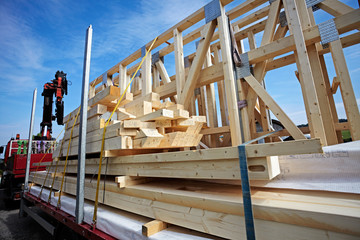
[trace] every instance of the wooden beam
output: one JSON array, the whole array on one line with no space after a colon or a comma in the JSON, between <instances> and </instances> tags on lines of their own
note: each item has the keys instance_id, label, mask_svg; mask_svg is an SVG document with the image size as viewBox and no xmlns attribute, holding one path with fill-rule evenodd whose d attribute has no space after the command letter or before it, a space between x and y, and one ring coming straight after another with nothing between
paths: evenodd
<instances>
[{"instance_id":1,"label":"wooden beam","mask_svg":"<svg viewBox=\"0 0 360 240\"><path fill-rule=\"evenodd\" d=\"M253 75L249 75L251 76L245 77L245 79L259 97L261 98L274 114L280 121L294 138L295 139L306 139L306 138L293 122L291 120L280 107L272 98L260 84L255 78Z\"/></svg>"},{"instance_id":2,"label":"wooden beam","mask_svg":"<svg viewBox=\"0 0 360 240\"><path fill-rule=\"evenodd\" d=\"M158 220L154 220L152 221L147 223L142 226L142 234L147 237L151 237L150 236L165 229L168 227L168 224L165 222Z\"/></svg>"},{"instance_id":3,"label":"wooden beam","mask_svg":"<svg viewBox=\"0 0 360 240\"><path fill-rule=\"evenodd\" d=\"M170 181L169 183L159 182L151 184L138 185L123 189L118 189L114 183L106 182L106 189L103 193L105 183L101 182L100 189L100 194L106 194L106 198L99 201L105 205L142 215L147 217L154 218L173 224L231 239L246 238L243 214L241 210L241 190L236 186L229 186L224 189L224 184L196 183L184 183L180 181ZM258 239L279 239L279 234L296 240L303 239L321 239L336 238L352 240L358 238L359 234L358 228L359 222L357 213L358 205L358 199L345 194L330 194L325 192L303 193L297 191L281 190L264 191L258 188L252 197L257 227L261 229L271 229L267 231L259 231ZM64 192L75 196L76 190L76 178L67 176ZM95 198L95 192L89 178L85 182L85 198L91 200ZM62 181L56 178L53 189L59 189ZM45 177L43 173L40 178L34 179L38 185L42 184ZM51 184L51 178L44 182L46 187ZM214 193L212 197L208 192Z\"/></svg>"},{"instance_id":4,"label":"wooden beam","mask_svg":"<svg viewBox=\"0 0 360 240\"><path fill-rule=\"evenodd\" d=\"M152 92L152 88L151 69L151 50L147 55L143 63L142 70L142 96L144 96Z\"/></svg>"},{"instance_id":5,"label":"wooden beam","mask_svg":"<svg viewBox=\"0 0 360 240\"><path fill-rule=\"evenodd\" d=\"M320 112L318 99L316 93L313 75L307 51L304 37L303 32L298 14L297 7L294 1L290 0L285 0L284 2L286 15L287 15L289 26L289 28L294 37L294 40L298 57L299 67L300 67L299 72L304 83L303 87L305 88L307 99L304 100L308 102L308 105L311 119L311 123L313 127L314 131L314 137L320 138L323 144L327 145L327 141L323 124L322 117Z\"/></svg>"},{"instance_id":6,"label":"wooden beam","mask_svg":"<svg viewBox=\"0 0 360 240\"><path fill-rule=\"evenodd\" d=\"M179 103L184 105L187 110L190 103L191 98L194 94L195 87L197 83L198 78L200 74L200 70L203 64L205 57L210 45L211 38L215 30L217 22L213 21L208 23L202 31L202 38L198 44L198 48L196 52L196 56L190 68L190 70L184 86L181 92L181 100Z\"/></svg>"},{"instance_id":7,"label":"wooden beam","mask_svg":"<svg viewBox=\"0 0 360 240\"><path fill-rule=\"evenodd\" d=\"M160 74L162 80L165 85L171 83L171 81L164 65L162 61L157 61L159 62L155 62L157 63L155 64ZM177 103L178 101L178 96L175 96L174 98ZM176 83L175 86L176 88Z\"/></svg>"},{"instance_id":8,"label":"wooden beam","mask_svg":"<svg viewBox=\"0 0 360 240\"><path fill-rule=\"evenodd\" d=\"M127 75L126 66L124 66L120 64L119 67L119 81L120 93L123 94L128 84L127 78L128 80ZM130 86L129 89L130 91Z\"/></svg>"},{"instance_id":9,"label":"wooden beam","mask_svg":"<svg viewBox=\"0 0 360 240\"><path fill-rule=\"evenodd\" d=\"M337 0L325 0L321 2L320 2L317 4L319 8L336 17L337 17L350 12L354 10L353 8Z\"/></svg>"},{"instance_id":10,"label":"wooden beam","mask_svg":"<svg viewBox=\"0 0 360 240\"><path fill-rule=\"evenodd\" d=\"M225 11L223 6L221 6L221 16L217 18L218 24L218 30L220 38L220 44L221 48L222 60L224 75L225 93L227 102L227 106L229 117L229 123L231 131L231 138L232 146L240 145L244 141L241 137L241 128L240 124L236 93L233 64L232 63L232 56L230 46L230 38L228 23L228 19L226 18Z\"/></svg>"},{"instance_id":11,"label":"wooden beam","mask_svg":"<svg viewBox=\"0 0 360 240\"><path fill-rule=\"evenodd\" d=\"M316 89L317 97L319 102L319 106L322 118L325 134L327 141L327 145L333 145L338 143L337 138L334 122L332 115L327 91L324 76L322 69L317 46L316 44L312 44L307 46L310 63L314 78L314 82ZM310 17L309 20L314 18L312 10L309 9L309 13ZM305 2L299 2L298 5L303 6L303 8L307 8ZM310 26L314 24L313 22L309 22ZM301 11L307 11L305 9Z\"/></svg>"},{"instance_id":12,"label":"wooden beam","mask_svg":"<svg viewBox=\"0 0 360 240\"><path fill-rule=\"evenodd\" d=\"M183 87L185 83L185 75L184 60L183 45L183 41L182 32L179 32L178 29L174 29L174 47L175 61L176 79L176 83L177 101L180 101L181 94L181 90Z\"/></svg>"},{"instance_id":13,"label":"wooden beam","mask_svg":"<svg viewBox=\"0 0 360 240\"><path fill-rule=\"evenodd\" d=\"M350 75L347 66L346 61L340 40L337 40L330 43L330 49L334 64L338 80L339 80L341 93L347 117L350 124L350 132L353 140L360 140L360 117L359 110L351 81Z\"/></svg>"},{"instance_id":14,"label":"wooden beam","mask_svg":"<svg viewBox=\"0 0 360 240\"><path fill-rule=\"evenodd\" d=\"M165 109L161 109L154 112L150 113L147 114L137 118L136 120L144 121L148 121L159 120L173 119L174 117L173 111Z\"/></svg>"}]
</instances>

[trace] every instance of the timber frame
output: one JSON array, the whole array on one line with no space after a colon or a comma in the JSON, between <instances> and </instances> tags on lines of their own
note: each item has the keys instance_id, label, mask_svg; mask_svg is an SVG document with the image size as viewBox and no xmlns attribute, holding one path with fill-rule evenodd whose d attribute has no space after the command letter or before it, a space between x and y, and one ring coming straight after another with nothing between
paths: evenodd
<instances>
[{"instance_id":1,"label":"timber frame","mask_svg":"<svg viewBox=\"0 0 360 240\"><path fill-rule=\"evenodd\" d=\"M141 71L134 75L142 58L153 42L151 41L106 71L90 83L86 146L85 187L85 199L94 200L97 187L91 176L97 173L102 176L100 191L102 204L156 219L143 226L144 234L148 236L165 228L170 223L224 238L241 239L245 238L243 205L241 189L238 145L244 144L250 181L271 180L281 172L277 156L299 154L322 153L322 146L337 144L343 142L341 131L349 129L353 140L360 140L360 115L345 58L343 48L360 43L360 10L352 8L338 0L320 0L313 6L307 0L248 0L225 12L225 7L234 0L214 0L158 36L153 47L141 66ZM355 239L359 237L360 202L358 194L280 189L252 188L253 207L256 228L262 230L255 233L259 239L315 239ZM75 118L78 108L64 118L67 125L63 139L53 154L53 162L39 164L47 167L48 173L31 174L33 183L71 195L75 195L79 133L79 121ZM266 73L291 64L296 64L297 70L294 75L294 81L299 81L309 126L298 128L265 87ZM347 122L340 124L333 96L339 87L347 115ZM334 17L325 23L315 24L314 8L330 14ZM331 83L324 57L328 52L332 55L336 75ZM284 127L276 132L271 120L269 110ZM106 114L114 110L117 114L104 131ZM104 132L104 140L103 161L98 160ZM190 46L196 46L196 51L190 54L185 51ZM283 136L291 136L295 141L282 141ZM195 25L205 19L205 24L195 29ZM261 36L261 43L257 47L256 36ZM244 41L248 41L249 49L244 50ZM171 77L171 62L176 72ZM123 97L116 110L117 103L123 93ZM124 91L132 79L131 87ZM265 144L258 141L263 136ZM56 169L65 169L62 174ZM234 64L233 59L242 60ZM210 15L207 8L213 8ZM311 139L305 137L309 132ZM256 144L245 144L252 141Z\"/></svg>"},{"instance_id":2,"label":"timber frame","mask_svg":"<svg viewBox=\"0 0 360 240\"><path fill-rule=\"evenodd\" d=\"M310 133L312 138L320 138L323 145L332 145L342 142L341 131L349 128L353 140L360 140L360 116L342 47L348 47L359 42L360 36L358 30L360 23L359 9L353 9L337 0L323 0L315 6L334 16L335 32L341 36L328 44L328 48L323 47L319 28L320 24L316 25L312 6L307 6L305 0L276 0L269 3L265 0L248 0L225 13L224 7L232 0L222 0L220 6L220 16L187 34L182 33L206 17L205 8L200 9L159 36L155 43L156 51L152 50L153 56L146 59L142 67L141 74L135 78L130 91L135 99L153 92L158 93L161 99L181 104L193 115L207 115L207 128L203 130L204 134L202 141L208 147L236 146L273 130L269 117L269 109L283 125L285 129L280 135L289 135L296 139L305 139L304 133ZM297 76L301 86L309 127L304 130L297 127L266 90L264 82L266 73L293 63L297 65ZM111 80L106 83L120 86L120 91L124 90L130 78L138 66L138 60L142 55L139 49L91 82L90 97L104 89L104 74ZM253 72L238 79L234 78L228 21L230 20L239 54L246 54ZM333 96L339 85L348 121L344 124L339 123ZM331 84L323 55L329 51L332 55L336 74ZM168 61L168 56L173 51L175 58L169 61L175 63L176 75L169 76L162 60ZM185 56L183 48L188 44L194 44L198 40L196 53ZM237 100L246 100L248 105L239 110ZM254 35L262 35L261 46L256 46ZM249 41L250 50L244 53L243 46L244 39ZM265 142L279 141L278 137L268 137ZM340 35L353 30L357 31L344 37ZM257 131L256 122L261 126L262 132ZM151 41L145 47L150 47ZM253 12L244 17L249 11Z\"/></svg>"}]
</instances>

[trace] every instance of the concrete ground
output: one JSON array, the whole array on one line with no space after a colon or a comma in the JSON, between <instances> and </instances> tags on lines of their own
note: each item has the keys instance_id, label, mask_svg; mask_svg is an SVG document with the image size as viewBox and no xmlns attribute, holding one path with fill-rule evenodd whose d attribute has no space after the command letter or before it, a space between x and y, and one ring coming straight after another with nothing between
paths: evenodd
<instances>
[{"instance_id":1,"label":"concrete ground","mask_svg":"<svg viewBox=\"0 0 360 240\"><path fill-rule=\"evenodd\" d=\"M20 218L19 215L19 208L20 202L12 203L8 203L5 201L5 197L2 190L0 188L0 240L10 240L14 239L18 240L27 239L37 240L44 239L51 239L51 235L36 222L32 218L28 217L24 217Z\"/></svg>"}]
</instances>

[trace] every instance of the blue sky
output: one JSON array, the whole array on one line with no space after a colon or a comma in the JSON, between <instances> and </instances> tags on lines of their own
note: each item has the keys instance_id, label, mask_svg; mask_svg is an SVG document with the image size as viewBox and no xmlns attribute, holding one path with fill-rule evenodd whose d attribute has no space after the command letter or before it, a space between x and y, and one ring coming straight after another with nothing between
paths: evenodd
<instances>
[{"instance_id":1,"label":"blue sky","mask_svg":"<svg viewBox=\"0 0 360 240\"><path fill-rule=\"evenodd\" d=\"M39 132L42 113L43 99L41 95L43 84L53 79L56 70L62 70L68 74L68 79L73 83L69 88L69 95L65 96L65 115L79 105L81 88L85 34L86 29L91 23L93 27L93 39L90 80L92 80L155 37L207 3L210 0L178 0L98 1L40 0L36 1L18 0L1 0L0 5L0 88L0 145L6 144L9 138L18 133L27 139L31 107L32 95L34 88L38 89L34 134ZM269 72L266 79L268 91L280 105L297 124L305 123L306 121L300 88L294 73L296 66L292 65L279 70ZM351 75L356 96L359 103L360 95L360 60L360 45L345 49L346 58ZM340 116L345 117L339 93L335 97ZM53 133L55 138L62 128L54 122ZM320 22L329 18L327 14L318 11ZM345 2L355 8L359 6L355 0ZM326 58L328 65L332 65L331 56L327 53ZM189 52L193 50L195 46L185 46L185 50ZM333 68L329 68L331 80L335 75ZM244 1L235 0L228 8ZM259 44L262 37L257 34L256 38ZM173 69L168 69L171 76Z\"/></svg>"}]
</instances>

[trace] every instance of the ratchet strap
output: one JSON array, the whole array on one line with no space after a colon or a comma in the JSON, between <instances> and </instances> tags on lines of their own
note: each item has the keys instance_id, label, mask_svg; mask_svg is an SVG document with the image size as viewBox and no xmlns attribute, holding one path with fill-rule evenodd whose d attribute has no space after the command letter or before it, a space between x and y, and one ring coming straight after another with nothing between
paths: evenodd
<instances>
[{"instance_id":1,"label":"ratchet strap","mask_svg":"<svg viewBox=\"0 0 360 240\"><path fill-rule=\"evenodd\" d=\"M113 115L118 108L120 103L125 95L133 80L136 75L141 67L144 61L148 54L151 50L158 37L156 37L153 41L151 45L148 50L147 50L135 72L132 77L123 93L118 101L118 102L107 121L104 127L102 138L102 142L101 147L99 165L98 170L97 183L95 200L93 218L93 226L96 227L97 214L98 204L99 188L100 184L101 170L104 147L106 129Z\"/></svg>"}]
</instances>

